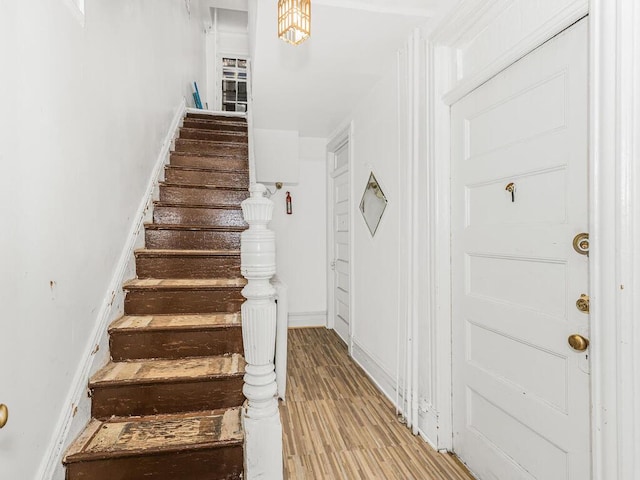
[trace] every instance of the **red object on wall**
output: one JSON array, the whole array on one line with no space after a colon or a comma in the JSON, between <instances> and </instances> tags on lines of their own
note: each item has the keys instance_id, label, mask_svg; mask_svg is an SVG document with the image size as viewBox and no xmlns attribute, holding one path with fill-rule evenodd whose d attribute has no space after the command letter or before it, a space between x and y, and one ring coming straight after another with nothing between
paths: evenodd
<instances>
[{"instance_id":1,"label":"red object on wall","mask_svg":"<svg viewBox=\"0 0 640 480\"><path fill-rule=\"evenodd\" d=\"M289 191L287 191L286 194L286 213L290 215L291 213L292 215L292 199Z\"/></svg>"}]
</instances>

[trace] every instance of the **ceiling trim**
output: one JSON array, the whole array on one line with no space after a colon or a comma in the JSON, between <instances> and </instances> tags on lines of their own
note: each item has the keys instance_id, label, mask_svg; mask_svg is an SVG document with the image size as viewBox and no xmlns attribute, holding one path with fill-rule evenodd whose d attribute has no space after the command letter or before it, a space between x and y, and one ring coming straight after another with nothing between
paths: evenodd
<instances>
[{"instance_id":1,"label":"ceiling trim","mask_svg":"<svg viewBox=\"0 0 640 480\"><path fill-rule=\"evenodd\" d=\"M313 0L312 4L326 6L350 9L360 10L378 13L423 17L426 18L431 18L437 14L433 9L425 8L416 8L397 6L387 6L373 5L366 1L362 0Z\"/></svg>"}]
</instances>

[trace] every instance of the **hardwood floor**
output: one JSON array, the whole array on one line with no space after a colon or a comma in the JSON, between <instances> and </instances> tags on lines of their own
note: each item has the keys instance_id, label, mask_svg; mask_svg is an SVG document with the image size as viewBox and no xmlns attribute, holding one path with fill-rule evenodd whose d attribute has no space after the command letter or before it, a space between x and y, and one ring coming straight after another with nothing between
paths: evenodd
<instances>
[{"instance_id":1,"label":"hardwood floor","mask_svg":"<svg viewBox=\"0 0 640 480\"><path fill-rule=\"evenodd\" d=\"M285 478L292 480L311 480L320 479L343 480L359 479L402 480L469 480L473 478L454 456L438 453L396 420L395 409L348 355L346 347L334 332L323 328L289 330L288 389L286 402L281 404L284 439Z\"/></svg>"}]
</instances>

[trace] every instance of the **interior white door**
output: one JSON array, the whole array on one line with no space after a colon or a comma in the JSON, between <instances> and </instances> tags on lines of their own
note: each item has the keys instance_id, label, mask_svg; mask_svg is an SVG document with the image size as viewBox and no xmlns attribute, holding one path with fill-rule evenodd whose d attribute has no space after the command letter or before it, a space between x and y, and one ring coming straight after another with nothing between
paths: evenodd
<instances>
[{"instance_id":1,"label":"interior white door","mask_svg":"<svg viewBox=\"0 0 640 480\"><path fill-rule=\"evenodd\" d=\"M584 19L502 72L452 106L452 274L454 451L481 480L584 480L590 478L590 429L589 350L578 352L568 346L568 336L576 333L588 338L589 316L576 308L576 300L588 291L588 258L573 249L573 236L588 229L588 23Z\"/></svg>"},{"instance_id":2,"label":"interior white door","mask_svg":"<svg viewBox=\"0 0 640 480\"><path fill-rule=\"evenodd\" d=\"M332 221L333 235L333 252L334 256L332 266L334 278L333 307L333 322L334 328L341 338L348 344L350 335L350 303L349 292L350 270L349 266L350 260L350 241L349 237L350 219L349 144L345 143L338 148L334 154L334 170L332 174L333 186L333 217Z\"/></svg>"}]
</instances>

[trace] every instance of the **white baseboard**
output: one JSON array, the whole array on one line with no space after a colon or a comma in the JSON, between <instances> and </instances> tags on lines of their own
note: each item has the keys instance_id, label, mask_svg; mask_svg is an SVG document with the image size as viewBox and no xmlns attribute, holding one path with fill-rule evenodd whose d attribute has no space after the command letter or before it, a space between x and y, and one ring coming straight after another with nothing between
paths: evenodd
<instances>
[{"instance_id":1,"label":"white baseboard","mask_svg":"<svg viewBox=\"0 0 640 480\"><path fill-rule=\"evenodd\" d=\"M320 312L303 312L289 313L288 322L289 328L320 327L325 327L327 322L327 313L325 310Z\"/></svg>"},{"instance_id":2,"label":"white baseboard","mask_svg":"<svg viewBox=\"0 0 640 480\"><path fill-rule=\"evenodd\" d=\"M369 378L386 397L390 400L393 405L397 407L395 395L396 395L396 385L395 378L381 365L379 361L354 339L352 341L352 357L357 364L361 367ZM400 393L399 401L402 401L402 394Z\"/></svg>"},{"instance_id":3,"label":"white baseboard","mask_svg":"<svg viewBox=\"0 0 640 480\"><path fill-rule=\"evenodd\" d=\"M96 320L95 326L82 356L83 360L76 371L69 393L64 403L65 407L61 413L47 450L47 455L43 459L36 478L42 480L64 480L64 470L62 462L64 453L68 446L86 425L90 419L91 403L87 393L87 386L90 377L109 360L109 347L107 329L109 324L124 313L124 293L122 289L123 282L135 276L135 267L134 250L144 244L144 223L150 213L159 178L169 158L169 154L186 110L186 103L183 98L175 113L152 172L144 195L140 203L123 249Z\"/></svg>"}]
</instances>

